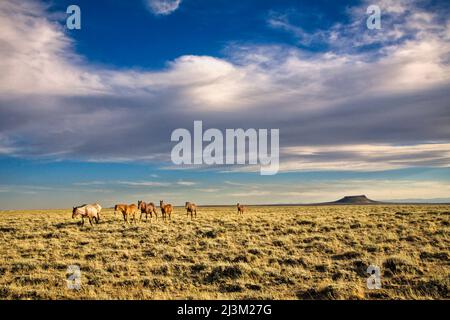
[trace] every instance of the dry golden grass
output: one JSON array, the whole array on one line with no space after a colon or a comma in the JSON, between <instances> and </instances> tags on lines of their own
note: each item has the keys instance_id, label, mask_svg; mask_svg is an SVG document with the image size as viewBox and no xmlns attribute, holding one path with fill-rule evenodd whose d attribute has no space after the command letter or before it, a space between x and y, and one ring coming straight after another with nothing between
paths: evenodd
<instances>
[{"instance_id":1,"label":"dry golden grass","mask_svg":"<svg viewBox=\"0 0 450 320\"><path fill-rule=\"evenodd\" d=\"M0 298L5 299L283 299L449 299L449 240L450 206L424 205L393 206L376 205L370 206L284 207L250 207L242 218L236 215L234 207L200 208L198 218L192 221L186 217L184 209L176 207L172 222L142 222L135 226L124 225L110 210L104 210L100 224L92 227L87 222L82 229L72 218L70 210L26 211L0 212ZM366 288L366 269L371 263L380 266L382 274L382 290L370 290ZM69 290L66 286L66 268L73 264L81 266L81 290Z\"/></svg>"}]
</instances>

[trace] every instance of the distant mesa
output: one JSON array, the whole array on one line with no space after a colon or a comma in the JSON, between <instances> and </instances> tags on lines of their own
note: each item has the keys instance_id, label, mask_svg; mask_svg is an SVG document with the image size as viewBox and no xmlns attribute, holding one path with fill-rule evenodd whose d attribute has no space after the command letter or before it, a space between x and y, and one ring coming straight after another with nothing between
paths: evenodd
<instances>
[{"instance_id":1,"label":"distant mesa","mask_svg":"<svg viewBox=\"0 0 450 320\"><path fill-rule=\"evenodd\" d=\"M330 204L378 204L382 202L375 201L368 198L364 195L356 195L354 196L346 196L341 199L338 200L333 202L330 202Z\"/></svg>"}]
</instances>

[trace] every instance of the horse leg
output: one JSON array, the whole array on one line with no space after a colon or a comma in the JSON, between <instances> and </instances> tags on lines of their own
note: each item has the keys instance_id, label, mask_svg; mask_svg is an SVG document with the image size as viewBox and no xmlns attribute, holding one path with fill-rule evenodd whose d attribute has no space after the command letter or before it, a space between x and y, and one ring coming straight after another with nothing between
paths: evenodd
<instances>
[{"instance_id":1,"label":"horse leg","mask_svg":"<svg viewBox=\"0 0 450 320\"><path fill-rule=\"evenodd\" d=\"M82 216L81 226L84 226L84 217Z\"/></svg>"},{"instance_id":2,"label":"horse leg","mask_svg":"<svg viewBox=\"0 0 450 320\"><path fill-rule=\"evenodd\" d=\"M88 218L89 220L90 225L93 226L92 219L93 218L89 216Z\"/></svg>"}]
</instances>

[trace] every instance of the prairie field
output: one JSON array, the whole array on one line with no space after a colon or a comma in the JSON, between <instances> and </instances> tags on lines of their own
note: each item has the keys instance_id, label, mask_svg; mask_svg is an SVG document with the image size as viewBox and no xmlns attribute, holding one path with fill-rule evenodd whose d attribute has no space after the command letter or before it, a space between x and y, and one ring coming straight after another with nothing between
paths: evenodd
<instances>
[{"instance_id":1,"label":"prairie field","mask_svg":"<svg viewBox=\"0 0 450 320\"><path fill-rule=\"evenodd\" d=\"M90 226L88 220L82 228L78 219L71 219L71 210L0 211L0 299L449 299L449 245L450 205L368 205L357 206L248 207L244 215L238 217L235 207L200 207L197 219L186 218L185 209L176 207L171 221L164 223L161 219L127 225L109 209L103 209L99 225ZM67 269L69 265L79 265L81 272L81 285L79 290L66 288ZM367 289L368 265L377 265L381 272L381 289Z\"/></svg>"}]
</instances>

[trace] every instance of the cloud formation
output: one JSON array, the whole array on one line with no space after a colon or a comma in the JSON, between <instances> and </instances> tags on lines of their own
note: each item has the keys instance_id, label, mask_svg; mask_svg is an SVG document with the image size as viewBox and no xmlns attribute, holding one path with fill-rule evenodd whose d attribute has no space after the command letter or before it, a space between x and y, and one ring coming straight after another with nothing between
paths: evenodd
<instances>
[{"instance_id":1,"label":"cloud formation","mask_svg":"<svg viewBox=\"0 0 450 320\"><path fill-rule=\"evenodd\" d=\"M181 4L181 0L146 0L149 7L152 12L156 15L168 15L172 13L176 10L177 10L180 4Z\"/></svg>"},{"instance_id":2,"label":"cloud formation","mask_svg":"<svg viewBox=\"0 0 450 320\"><path fill-rule=\"evenodd\" d=\"M364 7L349 9L350 23L304 36L326 42L329 46L327 50L318 52L280 45L236 45L228 47L226 58L192 55L182 56L168 63L167 68L157 71L135 70L120 70L94 65L74 52L73 43L61 26L49 17L44 6L28 1L2 1L0 5L0 51L0 153L13 156L112 162L145 162L168 163L170 154L170 133L177 128L191 128L194 120L203 120L204 126L219 128L280 128L281 170L335 170L341 168L356 170L382 170L403 167L426 166L436 167L449 166L450 120L449 98L450 74L450 23L444 13L426 11L413 2L381 2L388 11L381 33L361 32L358 14ZM149 1L160 4L160 12L175 10L180 1ZM272 27L282 27L282 23L290 23L287 17L272 16ZM377 43L371 51L365 47ZM295 29L283 28L291 33Z\"/></svg>"}]
</instances>

